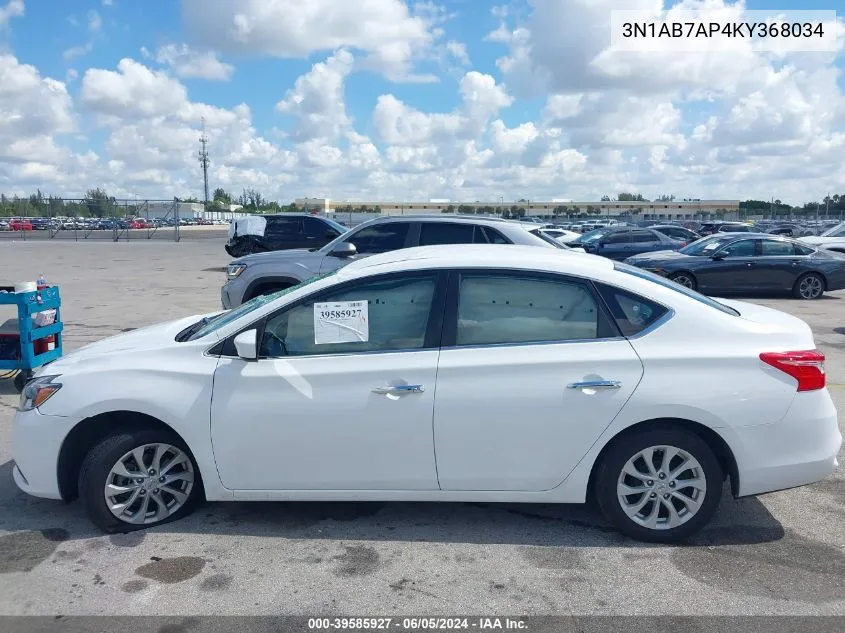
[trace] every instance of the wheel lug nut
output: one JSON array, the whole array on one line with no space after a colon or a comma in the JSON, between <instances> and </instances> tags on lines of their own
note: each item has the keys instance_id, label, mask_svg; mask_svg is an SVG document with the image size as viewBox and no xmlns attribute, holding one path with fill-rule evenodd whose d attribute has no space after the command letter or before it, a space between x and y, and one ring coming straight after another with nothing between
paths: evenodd
<instances>
[{"instance_id":1,"label":"wheel lug nut","mask_svg":"<svg viewBox=\"0 0 845 633\"><path fill-rule=\"evenodd\" d=\"M153 491L154 494L157 494L159 491L158 487L157 489L156 487ZM668 495L665 496L668 497Z\"/></svg>"},{"instance_id":2,"label":"wheel lug nut","mask_svg":"<svg viewBox=\"0 0 845 633\"><path fill-rule=\"evenodd\" d=\"M138 483L139 485L144 483L144 479L142 478L137 478L136 481L137 485Z\"/></svg>"},{"instance_id":3,"label":"wheel lug nut","mask_svg":"<svg viewBox=\"0 0 845 633\"><path fill-rule=\"evenodd\" d=\"M656 498L656 493L652 492L651 494L650 492L649 498Z\"/></svg>"},{"instance_id":4,"label":"wheel lug nut","mask_svg":"<svg viewBox=\"0 0 845 633\"><path fill-rule=\"evenodd\" d=\"M139 492L140 495L143 496L146 494L146 490L142 489Z\"/></svg>"},{"instance_id":5,"label":"wheel lug nut","mask_svg":"<svg viewBox=\"0 0 845 633\"><path fill-rule=\"evenodd\" d=\"M159 478L159 482L164 483L166 478L164 476L160 476Z\"/></svg>"},{"instance_id":6,"label":"wheel lug nut","mask_svg":"<svg viewBox=\"0 0 845 633\"><path fill-rule=\"evenodd\" d=\"M155 469L151 469L153 468L149 469L148 474L151 475L151 476L156 474L156 473Z\"/></svg>"},{"instance_id":7,"label":"wheel lug nut","mask_svg":"<svg viewBox=\"0 0 845 633\"><path fill-rule=\"evenodd\" d=\"M663 497L665 499L669 499L670 495L667 493L668 494L664 494Z\"/></svg>"},{"instance_id":8,"label":"wheel lug nut","mask_svg":"<svg viewBox=\"0 0 845 633\"><path fill-rule=\"evenodd\" d=\"M651 480L647 480L647 482L646 482L648 486L652 486L654 482Z\"/></svg>"},{"instance_id":9,"label":"wheel lug nut","mask_svg":"<svg viewBox=\"0 0 845 633\"><path fill-rule=\"evenodd\" d=\"M676 482L673 481L669 482L669 486L672 488L674 488L676 484L674 483Z\"/></svg>"},{"instance_id":10,"label":"wheel lug nut","mask_svg":"<svg viewBox=\"0 0 845 633\"><path fill-rule=\"evenodd\" d=\"M665 473L659 473L658 477L662 480L663 478L664 480L666 476Z\"/></svg>"}]
</instances>

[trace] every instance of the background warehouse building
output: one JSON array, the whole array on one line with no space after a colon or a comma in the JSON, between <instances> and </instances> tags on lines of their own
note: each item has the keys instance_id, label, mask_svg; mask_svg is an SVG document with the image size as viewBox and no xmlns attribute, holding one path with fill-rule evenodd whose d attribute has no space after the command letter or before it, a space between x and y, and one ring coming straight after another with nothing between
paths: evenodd
<instances>
[{"instance_id":1,"label":"background warehouse building","mask_svg":"<svg viewBox=\"0 0 845 633\"><path fill-rule=\"evenodd\" d=\"M494 202L451 202L447 200L431 200L426 202L378 200L352 201L334 200L326 198L300 198L295 200L296 206L307 211L329 214L351 212L363 209L380 211L382 215L400 215L404 214L457 212L459 206L462 211L489 213L499 215L515 206L525 210L525 216L548 217L559 217L593 215L624 217L635 216L639 219L652 220L687 220L695 218L720 216L726 219L738 215L740 200L652 201L570 201L566 202L533 200L516 202L499 200Z\"/></svg>"}]
</instances>

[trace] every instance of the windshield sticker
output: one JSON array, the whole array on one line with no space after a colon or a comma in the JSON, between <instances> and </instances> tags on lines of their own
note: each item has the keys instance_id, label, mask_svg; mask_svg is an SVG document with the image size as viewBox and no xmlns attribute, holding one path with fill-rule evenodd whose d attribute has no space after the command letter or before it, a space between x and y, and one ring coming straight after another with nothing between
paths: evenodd
<instances>
[{"instance_id":1,"label":"windshield sticker","mask_svg":"<svg viewBox=\"0 0 845 633\"><path fill-rule=\"evenodd\" d=\"M314 326L315 344L329 344L363 342L369 342L368 300L356 301L320 303L314 303Z\"/></svg>"},{"instance_id":2,"label":"windshield sticker","mask_svg":"<svg viewBox=\"0 0 845 633\"><path fill-rule=\"evenodd\" d=\"M713 250L717 248L717 247L721 244L717 242L713 242L704 246L703 250L707 251L708 250Z\"/></svg>"}]
</instances>

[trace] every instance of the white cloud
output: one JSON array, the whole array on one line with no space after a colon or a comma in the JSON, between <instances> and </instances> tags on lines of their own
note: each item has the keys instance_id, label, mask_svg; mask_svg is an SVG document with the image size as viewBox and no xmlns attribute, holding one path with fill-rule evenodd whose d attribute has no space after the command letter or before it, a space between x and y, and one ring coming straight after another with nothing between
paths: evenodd
<instances>
[{"instance_id":1,"label":"white cloud","mask_svg":"<svg viewBox=\"0 0 845 633\"><path fill-rule=\"evenodd\" d=\"M328 51L346 47L366 52L365 64L395 80L431 80L431 75L416 76L412 71L414 57L428 49L434 40L430 23L423 15L412 15L403 0L310 0L306 2L293 0L183 0L183 17L187 29L197 41L224 51L291 58L303 58L315 52Z\"/></svg>"},{"instance_id":2,"label":"white cloud","mask_svg":"<svg viewBox=\"0 0 845 633\"><path fill-rule=\"evenodd\" d=\"M109 7L113 6L113 0L102 0L102 5L105 7Z\"/></svg>"},{"instance_id":3,"label":"white cloud","mask_svg":"<svg viewBox=\"0 0 845 633\"><path fill-rule=\"evenodd\" d=\"M86 44L69 48L63 51L62 55L64 60L69 61L81 57L89 53L93 47L93 42L88 41Z\"/></svg>"},{"instance_id":4,"label":"white cloud","mask_svg":"<svg viewBox=\"0 0 845 633\"><path fill-rule=\"evenodd\" d=\"M25 8L23 0L10 0L9 2L0 8L0 27L6 26L13 17L19 17L23 16L25 12Z\"/></svg>"},{"instance_id":5,"label":"white cloud","mask_svg":"<svg viewBox=\"0 0 845 633\"><path fill-rule=\"evenodd\" d=\"M180 45L169 44L159 48L155 56L157 62L171 67L176 76L184 78L198 78L211 80L228 81L233 76L235 69L233 65L225 63L219 60L216 51L197 51L185 44ZM146 49L142 47L142 54L149 58L150 52Z\"/></svg>"},{"instance_id":6,"label":"white cloud","mask_svg":"<svg viewBox=\"0 0 845 633\"><path fill-rule=\"evenodd\" d=\"M119 62L117 71L92 68L87 70L83 77L81 96L83 102L94 111L101 114L125 118L150 118L166 115L179 110L187 103L187 91L181 83L160 71L154 71L140 63L129 58L124 58Z\"/></svg>"},{"instance_id":7,"label":"white cloud","mask_svg":"<svg viewBox=\"0 0 845 633\"><path fill-rule=\"evenodd\" d=\"M102 19L98 12L94 10L88 11L88 30L92 33L97 33L101 30L102 24Z\"/></svg>"},{"instance_id":8,"label":"white cloud","mask_svg":"<svg viewBox=\"0 0 845 633\"><path fill-rule=\"evenodd\" d=\"M454 40L451 40L446 43L446 49L459 64L467 66L472 65L465 44Z\"/></svg>"},{"instance_id":9,"label":"white cloud","mask_svg":"<svg viewBox=\"0 0 845 633\"><path fill-rule=\"evenodd\" d=\"M351 73L355 59L347 50L340 50L323 62L315 63L310 71L297 79L293 88L287 91L285 97L276 104L276 109L282 113L293 115L297 121L290 135L294 140L303 141L328 138L333 141L351 122L346 113L344 95L344 83L347 76Z\"/></svg>"}]
</instances>

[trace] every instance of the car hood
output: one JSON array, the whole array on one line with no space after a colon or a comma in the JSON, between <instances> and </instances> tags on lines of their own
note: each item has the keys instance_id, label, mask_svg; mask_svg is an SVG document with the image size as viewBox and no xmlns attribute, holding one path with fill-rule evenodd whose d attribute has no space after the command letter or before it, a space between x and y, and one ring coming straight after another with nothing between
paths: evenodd
<instances>
[{"instance_id":1,"label":"car hood","mask_svg":"<svg viewBox=\"0 0 845 633\"><path fill-rule=\"evenodd\" d=\"M301 260L310 256L317 256L318 251L312 251L308 249L288 249L286 250L278 250L252 254L244 256L232 261L232 264L241 264L252 265L272 263L280 261L297 260Z\"/></svg>"},{"instance_id":2,"label":"car hood","mask_svg":"<svg viewBox=\"0 0 845 633\"><path fill-rule=\"evenodd\" d=\"M94 359L100 359L105 356L112 355L119 355L160 348L179 344L174 340L177 334L189 326L197 322L205 316L211 316L220 312L216 312L209 315L197 315L137 329L101 340L90 344L76 350L43 367L38 373L61 373L65 370Z\"/></svg>"},{"instance_id":3,"label":"car hood","mask_svg":"<svg viewBox=\"0 0 845 633\"><path fill-rule=\"evenodd\" d=\"M829 237L815 236L807 236L803 237L799 237L799 241L812 245L816 246L829 243L841 243L845 242L845 238L828 236Z\"/></svg>"}]
</instances>

